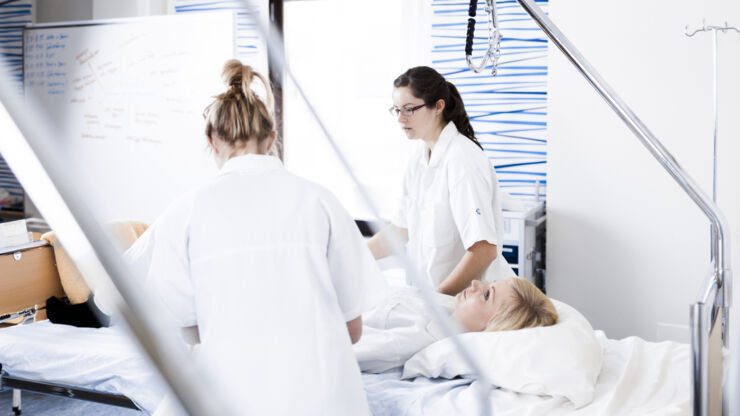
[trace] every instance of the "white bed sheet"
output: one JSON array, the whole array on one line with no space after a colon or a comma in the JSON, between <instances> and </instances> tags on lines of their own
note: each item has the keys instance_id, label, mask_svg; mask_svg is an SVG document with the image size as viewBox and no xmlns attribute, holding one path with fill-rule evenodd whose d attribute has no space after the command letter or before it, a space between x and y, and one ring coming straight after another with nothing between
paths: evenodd
<instances>
[{"instance_id":1,"label":"white bed sheet","mask_svg":"<svg viewBox=\"0 0 740 416\"><path fill-rule=\"evenodd\" d=\"M156 372L137 346L121 328L78 328L73 326L53 324L47 320L35 323L0 329L0 362L7 373L12 376L38 381L63 384L115 394L125 395L129 398L147 413L152 413L165 393L166 388Z\"/></svg>"},{"instance_id":2,"label":"white bed sheet","mask_svg":"<svg viewBox=\"0 0 740 416\"><path fill-rule=\"evenodd\" d=\"M490 389L488 396L496 416L533 416L568 415L591 416L646 415L690 415L690 384L689 380L690 352L688 345L671 342L653 343L634 337L617 340L608 340L602 331L596 331L598 338L604 349L604 363L596 385L595 399L589 404L576 410L567 399L514 393L500 389ZM418 378L412 381L399 380L402 373L398 370L382 374L362 374L373 416L397 415L402 416L422 415L481 414L480 396L476 382L465 379L450 380Z\"/></svg>"},{"instance_id":3,"label":"white bed sheet","mask_svg":"<svg viewBox=\"0 0 740 416\"><path fill-rule=\"evenodd\" d=\"M13 376L81 387L127 396L148 413L153 412L166 390L157 373L126 333L116 328L89 329L54 324L44 321L33 324L0 329L0 360L4 370ZM604 364L598 379L593 402L576 410L567 399L514 393L500 389L490 389L488 396L497 416L577 415L582 416L645 415L690 415L690 385L689 381L690 351L688 345L671 342L653 343L634 337L617 340L607 339L601 330L595 332L604 349ZM411 416L422 415L477 414L481 411L476 382L466 379L451 380L418 378L412 381L400 380L401 369L382 374L363 374L370 407L374 416L397 415Z\"/></svg>"}]
</instances>

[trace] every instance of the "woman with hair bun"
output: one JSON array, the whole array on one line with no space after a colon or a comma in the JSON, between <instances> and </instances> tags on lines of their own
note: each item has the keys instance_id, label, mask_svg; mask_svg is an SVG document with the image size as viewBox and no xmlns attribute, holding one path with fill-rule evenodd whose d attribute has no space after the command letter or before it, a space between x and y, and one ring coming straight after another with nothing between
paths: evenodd
<instances>
[{"instance_id":1,"label":"woman with hair bun","mask_svg":"<svg viewBox=\"0 0 740 416\"><path fill-rule=\"evenodd\" d=\"M355 223L329 191L286 171L278 158L269 154L275 140L271 87L263 76L233 59L224 66L223 75L227 87L205 111L207 141L220 170L214 179L176 201L152 226L149 237L141 238L129 253L129 257L150 258L146 284L157 293L180 327L195 327L200 343L195 357L218 377L225 396L248 415L368 415L369 411L359 369L351 347L361 337L361 314L385 297L385 282ZM266 99L262 99L250 88L254 80L265 85Z\"/></svg>"},{"instance_id":2,"label":"woman with hair bun","mask_svg":"<svg viewBox=\"0 0 740 416\"><path fill-rule=\"evenodd\" d=\"M476 139L461 97L456 87L431 67L420 66L409 69L394 81L393 105L389 110L396 118L408 138L421 141L413 154L403 179L403 198L391 224L369 240L368 244L376 260L392 254L387 238L388 233L393 233L408 245L408 252L415 265L442 294L455 295L467 287L476 279L491 282L513 276L513 271L502 255L503 219L495 170Z\"/></svg>"}]
</instances>

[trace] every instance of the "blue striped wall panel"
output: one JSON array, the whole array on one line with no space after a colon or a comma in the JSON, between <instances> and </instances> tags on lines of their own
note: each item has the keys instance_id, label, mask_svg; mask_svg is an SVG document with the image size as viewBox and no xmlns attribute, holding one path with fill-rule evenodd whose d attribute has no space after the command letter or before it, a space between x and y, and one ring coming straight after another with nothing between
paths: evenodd
<instances>
[{"instance_id":1,"label":"blue striped wall panel","mask_svg":"<svg viewBox=\"0 0 740 416\"><path fill-rule=\"evenodd\" d=\"M33 23L34 0L0 1L0 63L11 75L17 82L18 92L22 94L23 59L22 61L22 29L28 24Z\"/></svg>"},{"instance_id":2,"label":"blue striped wall panel","mask_svg":"<svg viewBox=\"0 0 740 416\"><path fill-rule=\"evenodd\" d=\"M432 11L432 66L458 87L463 99L477 137L496 169L501 188L517 198L532 199L537 192L541 200L546 197L547 91L547 38L515 0L496 0L496 9L502 36L497 76L492 78L490 67L477 74L467 68L464 51L469 2L457 0L428 0ZM473 55L475 64L479 62L487 48L488 24L484 1L478 1ZM537 0L537 5L547 11L548 0Z\"/></svg>"},{"instance_id":3,"label":"blue striped wall panel","mask_svg":"<svg viewBox=\"0 0 740 416\"><path fill-rule=\"evenodd\" d=\"M19 95L21 95L23 86L22 30L24 26L33 22L35 1L31 0L0 1L0 63L7 72L8 70L16 83ZM23 189L0 154L0 188L8 193L0 192L0 209L23 209Z\"/></svg>"}]
</instances>

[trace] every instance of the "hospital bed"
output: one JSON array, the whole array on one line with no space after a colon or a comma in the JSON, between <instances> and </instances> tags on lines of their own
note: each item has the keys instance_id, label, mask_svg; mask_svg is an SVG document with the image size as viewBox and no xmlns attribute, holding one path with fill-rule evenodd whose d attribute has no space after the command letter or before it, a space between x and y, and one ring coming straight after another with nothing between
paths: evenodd
<instances>
[{"instance_id":1,"label":"hospital bed","mask_svg":"<svg viewBox=\"0 0 740 416\"><path fill-rule=\"evenodd\" d=\"M21 391L28 391L67 397L133 409L154 410L163 392L155 372L124 331L117 328L83 328L53 324L47 320L43 309L35 313L32 308L25 316L25 321L18 325L0 327L0 389L13 389L13 410L16 415L21 413ZM7 296L0 297L0 315L41 305L50 296L64 296L58 274L50 271L49 265L54 262L54 256L47 242L43 240L0 250L0 262L4 272L0 280L0 292Z\"/></svg>"},{"instance_id":2,"label":"hospital bed","mask_svg":"<svg viewBox=\"0 0 740 416\"><path fill-rule=\"evenodd\" d=\"M43 320L0 329L0 359L2 387L61 396L153 412L166 391L156 372L125 331L118 328L79 328ZM575 415L620 414L623 409L641 409L672 414L688 414L691 401L687 375L690 364L688 345L673 343L650 343L634 337L622 340L609 340L599 331L598 337L604 352L602 370L597 381L594 401L576 410L565 398L520 393L490 387L487 394L496 415L548 415L552 414ZM393 370L384 374L363 374L368 400L374 415L480 414L481 407L477 381L465 378L449 379L420 377L410 380L402 380L400 370ZM402 270L390 269L384 272L392 285ZM21 409L19 401L14 403L18 415Z\"/></svg>"},{"instance_id":3,"label":"hospital bed","mask_svg":"<svg viewBox=\"0 0 740 416\"><path fill-rule=\"evenodd\" d=\"M442 340L423 348L400 366L378 374L372 368L373 360L394 360L379 350L377 358L372 357L362 339L357 346L362 368L369 368L362 376L373 415L406 415L487 414L481 402L484 395L495 415L613 415L634 414L691 415L690 373L690 345L676 342L649 342L637 337L610 339L600 330L594 331L584 316L566 304L553 300L559 315L559 323L550 327L488 333L469 333L460 337L463 344L479 361L487 376L485 380L458 363L460 357ZM391 269L384 272L390 286L404 286L395 278L403 270ZM363 336L370 337L367 345L381 345L371 339L378 334L371 332ZM394 338L389 334L380 334L387 343Z\"/></svg>"},{"instance_id":4,"label":"hospital bed","mask_svg":"<svg viewBox=\"0 0 740 416\"><path fill-rule=\"evenodd\" d=\"M118 328L81 328L42 321L0 329L0 364L2 368L1 384L3 388L61 396L134 409L140 409L148 413L153 412L164 394L164 388L147 359L124 331ZM20 401L14 403L15 414L20 414Z\"/></svg>"},{"instance_id":5,"label":"hospital bed","mask_svg":"<svg viewBox=\"0 0 740 416\"><path fill-rule=\"evenodd\" d=\"M3 386L134 408L140 408L152 412L165 392L148 361L125 333L114 328L77 328L44 321L0 329L0 359L3 365ZM497 415L602 415L625 414L629 408L640 414L689 414L691 401L688 377L690 356L688 345L670 342L652 343L633 337L621 340L610 340L597 330L597 336L604 350L604 359L593 402L578 409L563 398L516 393L502 389L490 388L487 395ZM480 397L475 380L462 378L452 379L418 377L412 380L401 380L401 371L396 370L381 374L363 374L369 404L374 415L480 414Z\"/></svg>"}]
</instances>

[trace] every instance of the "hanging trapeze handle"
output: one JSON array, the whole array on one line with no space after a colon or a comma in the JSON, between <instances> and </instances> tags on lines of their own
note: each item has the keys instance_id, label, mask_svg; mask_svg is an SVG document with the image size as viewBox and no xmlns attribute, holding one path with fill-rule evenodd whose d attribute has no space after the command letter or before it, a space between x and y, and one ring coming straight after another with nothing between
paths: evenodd
<instances>
[{"instance_id":1,"label":"hanging trapeze handle","mask_svg":"<svg viewBox=\"0 0 740 416\"><path fill-rule=\"evenodd\" d=\"M481 72L489 61L492 65L492 75L496 76L498 59L500 54L500 44L501 36L498 29L497 20L495 12L495 0L486 0L486 5L485 9L488 16L488 47L481 62L477 67L473 62L472 56L474 35L476 21L475 19L477 8L477 0L470 0L469 14L466 37L465 49L466 61L470 69L477 73Z\"/></svg>"}]
</instances>

